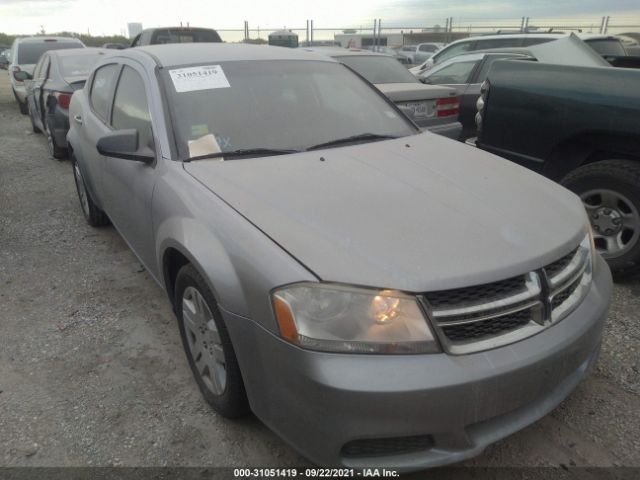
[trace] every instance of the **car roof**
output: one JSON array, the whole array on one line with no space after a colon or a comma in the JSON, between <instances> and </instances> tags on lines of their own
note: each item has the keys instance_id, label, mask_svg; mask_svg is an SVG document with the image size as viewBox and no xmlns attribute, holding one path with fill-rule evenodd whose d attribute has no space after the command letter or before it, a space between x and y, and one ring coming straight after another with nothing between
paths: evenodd
<instances>
[{"instance_id":1,"label":"car roof","mask_svg":"<svg viewBox=\"0 0 640 480\"><path fill-rule=\"evenodd\" d=\"M105 48L89 47L82 48L74 49L76 48L68 49L51 50L45 53L59 57L82 56L86 55L105 54L112 54L113 51Z\"/></svg>"},{"instance_id":2,"label":"car roof","mask_svg":"<svg viewBox=\"0 0 640 480\"><path fill-rule=\"evenodd\" d=\"M465 42L481 40L490 40L508 38L559 38L570 35L570 32L548 32L540 33L528 32L526 33L500 34L477 35L457 40L447 45L447 46ZM575 33L579 38L585 40L608 39L615 39L616 37L611 35L605 34L581 33Z\"/></svg>"},{"instance_id":3,"label":"car roof","mask_svg":"<svg viewBox=\"0 0 640 480\"><path fill-rule=\"evenodd\" d=\"M17 42L22 43L33 43L60 42L69 42L82 44L81 40L73 37L67 37L45 36L39 36L35 37L28 37L20 38L16 39Z\"/></svg>"},{"instance_id":4,"label":"car roof","mask_svg":"<svg viewBox=\"0 0 640 480\"><path fill-rule=\"evenodd\" d=\"M152 45L136 47L129 49L116 51L118 56L134 56L139 53L143 53L151 57L160 65L164 67L172 67L181 65L200 64L215 62L269 60L301 60L334 61L328 57L304 48L290 48L275 46L242 44L208 43L173 44Z\"/></svg>"},{"instance_id":5,"label":"car roof","mask_svg":"<svg viewBox=\"0 0 640 480\"><path fill-rule=\"evenodd\" d=\"M364 49L347 49L343 48L323 47L316 48L312 47L302 47L303 50L314 53L318 53L329 56L333 57L352 56L363 56L386 57L390 57L390 55L385 54Z\"/></svg>"}]
</instances>

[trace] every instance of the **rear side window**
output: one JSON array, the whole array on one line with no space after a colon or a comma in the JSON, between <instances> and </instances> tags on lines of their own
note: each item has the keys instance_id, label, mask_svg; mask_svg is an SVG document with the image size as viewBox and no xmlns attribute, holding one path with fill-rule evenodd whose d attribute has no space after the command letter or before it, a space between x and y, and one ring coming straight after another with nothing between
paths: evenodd
<instances>
[{"instance_id":1,"label":"rear side window","mask_svg":"<svg viewBox=\"0 0 640 480\"><path fill-rule=\"evenodd\" d=\"M497 38L499 39L494 39L478 40L476 45L475 50L482 50L498 48L507 48L518 47L522 45L523 38Z\"/></svg>"},{"instance_id":2,"label":"rear side window","mask_svg":"<svg viewBox=\"0 0 640 480\"><path fill-rule=\"evenodd\" d=\"M114 129L118 130L127 129L136 129L138 132L140 146L150 146L152 137L151 120L144 83L144 81L136 71L125 65L120 78L115 95L111 123Z\"/></svg>"},{"instance_id":3,"label":"rear side window","mask_svg":"<svg viewBox=\"0 0 640 480\"><path fill-rule=\"evenodd\" d=\"M626 56L626 51L624 47L620 41L616 39L601 39L597 40L587 40L586 43L594 50L598 53L602 55L619 56Z\"/></svg>"},{"instance_id":4,"label":"rear side window","mask_svg":"<svg viewBox=\"0 0 640 480\"><path fill-rule=\"evenodd\" d=\"M98 69L95 73L91 88L90 101L94 113L100 117L105 122L107 122L110 96L115 82L116 75L119 69L119 65L115 64L109 64Z\"/></svg>"},{"instance_id":5,"label":"rear side window","mask_svg":"<svg viewBox=\"0 0 640 480\"><path fill-rule=\"evenodd\" d=\"M426 77L427 82L433 84L438 84L442 85L449 84L464 84L468 83L470 75L480 60L476 60L472 61L469 61L454 63L443 68Z\"/></svg>"},{"instance_id":6,"label":"rear side window","mask_svg":"<svg viewBox=\"0 0 640 480\"><path fill-rule=\"evenodd\" d=\"M548 38L532 37L528 37L523 40L523 45L524 47L536 45L549 42L555 40L554 38Z\"/></svg>"},{"instance_id":7,"label":"rear side window","mask_svg":"<svg viewBox=\"0 0 640 480\"><path fill-rule=\"evenodd\" d=\"M37 63L43 53L53 50L76 48L83 48L83 45L77 42L62 42L54 41L48 42L47 41L40 43L20 43L17 48L17 54L15 62L16 64L23 65L33 64Z\"/></svg>"},{"instance_id":8,"label":"rear side window","mask_svg":"<svg viewBox=\"0 0 640 480\"><path fill-rule=\"evenodd\" d=\"M437 46L433 45L425 44L427 45L420 45L419 47L419 51L424 52L434 52L437 50Z\"/></svg>"},{"instance_id":9,"label":"rear side window","mask_svg":"<svg viewBox=\"0 0 640 480\"><path fill-rule=\"evenodd\" d=\"M151 40L151 44L184 43L211 42L221 42L221 39L215 30L198 30L176 29L161 29L155 31Z\"/></svg>"},{"instance_id":10,"label":"rear side window","mask_svg":"<svg viewBox=\"0 0 640 480\"><path fill-rule=\"evenodd\" d=\"M449 46L451 47L446 48L439 53L433 56L435 63L440 63L448 59L466 52L470 51L474 49L475 41L468 41L457 44Z\"/></svg>"}]
</instances>

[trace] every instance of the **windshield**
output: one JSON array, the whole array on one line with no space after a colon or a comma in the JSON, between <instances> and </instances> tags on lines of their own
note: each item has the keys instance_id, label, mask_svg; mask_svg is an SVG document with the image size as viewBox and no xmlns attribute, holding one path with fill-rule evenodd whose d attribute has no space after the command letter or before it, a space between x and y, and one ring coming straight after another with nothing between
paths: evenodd
<instances>
[{"instance_id":1,"label":"windshield","mask_svg":"<svg viewBox=\"0 0 640 480\"><path fill-rule=\"evenodd\" d=\"M175 68L161 72L167 88L173 119L173 125L180 156L186 158L222 152L253 149L303 150L318 144L365 133L377 135L404 136L416 133L415 128L381 95L346 68L338 63L319 61L282 61L266 60L227 62L212 66ZM217 70L216 79L207 84L205 67Z\"/></svg>"},{"instance_id":2,"label":"windshield","mask_svg":"<svg viewBox=\"0 0 640 480\"><path fill-rule=\"evenodd\" d=\"M419 81L404 67L394 58L385 56L363 55L350 55L348 56L337 56L336 59L350 67L370 82L374 84L403 83L415 83Z\"/></svg>"},{"instance_id":3,"label":"windshield","mask_svg":"<svg viewBox=\"0 0 640 480\"><path fill-rule=\"evenodd\" d=\"M64 78L75 77L87 77L95 64L103 55L97 53L93 55L63 56L60 57L60 67L61 73Z\"/></svg>"},{"instance_id":4,"label":"windshield","mask_svg":"<svg viewBox=\"0 0 640 480\"><path fill-rule=\"evenodd\" d=\"M23 43L18 45L17 52L16 64L23 65L36 64L44 52L51 50L78 48L83 48L83 45L77 42L62 42L54 41L50 42L46 41L42 43Z\"/></svg>"},{"instance_id":5,"label":"windshield","mask_svg":"<svg viewBox=\"0 0 640 480\"><path fill-rule=\"evenodd\" d=\"M626 52L622 44L619 40L615 39L602 39L598 40L587 40L586 43L593 49L597 52L602 55L621 56L626 56Z\"/></svg>"}]
</instances>

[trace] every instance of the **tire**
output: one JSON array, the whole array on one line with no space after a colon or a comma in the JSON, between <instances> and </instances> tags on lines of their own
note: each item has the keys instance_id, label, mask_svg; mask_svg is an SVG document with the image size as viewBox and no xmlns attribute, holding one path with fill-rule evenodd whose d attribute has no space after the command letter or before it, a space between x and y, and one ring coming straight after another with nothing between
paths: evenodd
<instances>
[{"instance_id":1,"label":"tire","mask_svg":"<svg viewBox=\"0 0 640 480\"><path fill-rule=\"evenodd\" d=\"M192 265L188 264L180 269L176 277L175 290L175 309L183 345L189 364L202 395L215 411L227 418L240 418L250 411L242 377L235 353L226 326L217 306L216 300L202 277Z\"/></svg>"},{"instance_id":2,"label":"tire","mask_svg":"<svg viewBox=\"0 0 640 480\"><path fill-rule=\"evenodd\" d=\"M13 93L21 114L27 115L29 112L27 103L23 103L20 101L18 96L15 90L12 88Z\"/></svg>"},{"instance_id":3,"label":"tire","mask_svg":"<svg viewBox=\"0 0 640 480\"><path fill-rule=\"evenodd\" d=\"M620 278L640 273L640 161L611 159L582 166L569 174L560 183L580 196L587 210L596 242L596 246L609 265L616 278Z\"/></svg>"},{"instance_id":4,"label":"tire","mask_svg":"<svg viewBox=\"0 0 640 480\"><path fill-rule=\"evenodd\" d=\"M50 130L48 122L47 123L46 118L44 122L45 131L44 133L47 139L47 144L50 156L57 160L62 160L66 158L68 154L67 149L62 147L57 146L55 139Z\"/></svg>"},{"instance_id":5,"label":"tire","mask_svg":"<svg viewBox=\"0 0 640 480\"><path fill-rule=\"evenodd\" d=\"M93 227L99 227L107 225L110 223L106 214L95 205L87 189L76 159L74 155L72 155L71 160L76 187L81 208L84 217L88 224Z\"/></svg>"},{"instance_id":6,"label":"tire","mask_svg":"<svg viewBox=\"0 0 640 480\"><path fill-rule=\"evenodd\" d=\"M41 129L37 127L35 123L33 117L29 107L28 111L29 110L28 114L30 119L31 124L33 133L42 133Z\"/></svg>"}]
</instances>

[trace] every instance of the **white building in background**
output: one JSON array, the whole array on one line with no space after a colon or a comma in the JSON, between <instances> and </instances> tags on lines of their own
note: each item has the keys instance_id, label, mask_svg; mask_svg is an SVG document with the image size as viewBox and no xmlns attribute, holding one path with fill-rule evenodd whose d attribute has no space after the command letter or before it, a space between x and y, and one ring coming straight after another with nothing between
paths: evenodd
<instances>
[{"instance_id":1,"label":"white building in background","mask_svg":"<svg viewBox=\"0 0 640 480\"><path fill-rule=\"evenodd\" d=\"M143 28L143 27L142 23L137 22L127 23L128 35L128 37L131 39L138 35L138 34L142 32Z\"/></svg>"}]
</instances>

